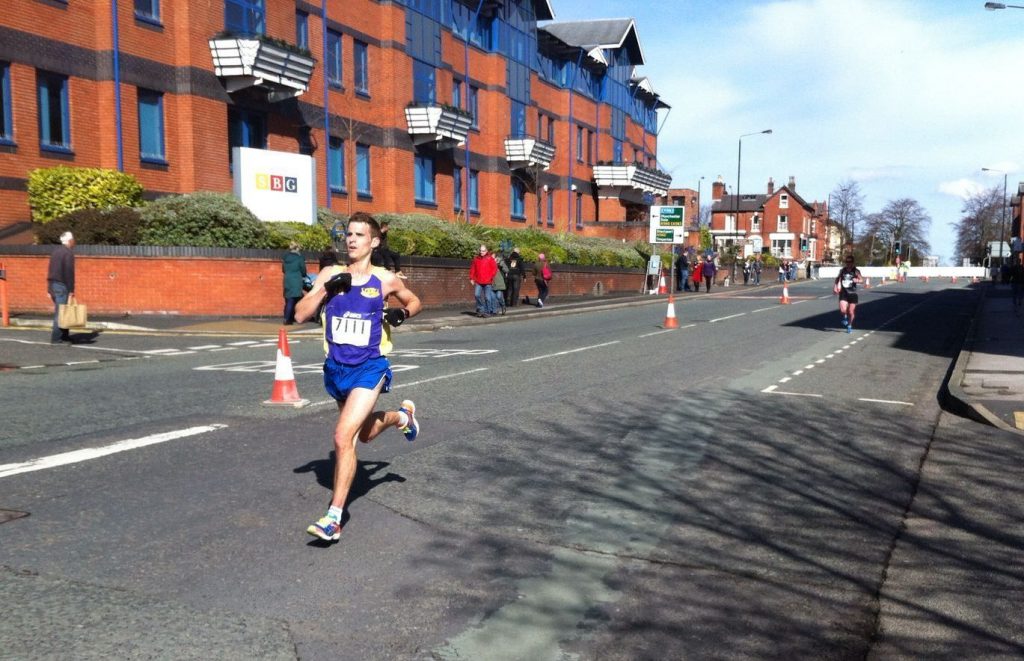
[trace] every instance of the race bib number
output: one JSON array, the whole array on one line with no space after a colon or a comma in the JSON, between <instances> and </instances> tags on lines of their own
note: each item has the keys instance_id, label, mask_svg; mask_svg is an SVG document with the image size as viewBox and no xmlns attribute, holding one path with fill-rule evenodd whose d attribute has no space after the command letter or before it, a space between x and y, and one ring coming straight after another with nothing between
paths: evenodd
<instances>
[{"instance_id":1,"label":"race bib number","mask_svg":"<svg viewBox=\"0 0 1024 661\"><path fill-rule=\"evenodd\" d=\"M335 343L361 347L365 347L369 345L371 330L371 321L366 319L347 317L331 317L331 342Z\"/></svg>"}]
</instances>

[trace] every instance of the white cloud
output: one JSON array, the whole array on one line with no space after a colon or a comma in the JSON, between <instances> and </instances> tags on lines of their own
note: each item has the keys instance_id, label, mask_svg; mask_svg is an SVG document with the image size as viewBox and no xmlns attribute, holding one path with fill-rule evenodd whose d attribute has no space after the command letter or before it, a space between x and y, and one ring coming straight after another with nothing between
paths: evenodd
<instances>
[{"instance_id":1,"label":"white cloud","mask_svg":"<svg viewBox=\"0 0 1024 661\"><path fill-rule=\"evenodd\" d=\"M962 201L983 191L986 187L971 179L962 178L957 180L941 182L938 186L938 191L945 194L952 196Z\"/></svg>"}]
</instances>

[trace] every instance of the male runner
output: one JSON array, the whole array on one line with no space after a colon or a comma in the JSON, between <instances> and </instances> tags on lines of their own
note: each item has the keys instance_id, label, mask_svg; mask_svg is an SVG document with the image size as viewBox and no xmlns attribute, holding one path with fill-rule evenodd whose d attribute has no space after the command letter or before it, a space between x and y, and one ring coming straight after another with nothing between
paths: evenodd
<instances>
[{"instance_id":1,"label":"male runner","mask_svg":"<svg viewBox=\"0 0 1024 661\"><path fill-rule=\"evenodd\" d=\"M314 315L322 302L327 300L323 313L326 359L324 365L325 390L337 401L339 415L334 434L335 468L332 499L327 514L307 528L308 533L328 542L340 539L343 511L357 468L356 441L369 442L389 427L398 427L409 441L414 441L420 431L412 400L404 400L399 411L374 411L379 394L390 390L392 374L386 354L391 350L390 330L421 311L421 302L396 274L370 264L371 252L380 242L380 228L373 216L360 212L352 215L347 226L346 239L348 266L332 266L321 270L311 290L297 303L295 315L297 322L306 321ZM393 295L402 307L385 309L384 302Z\"/></svg>"},{"instance_id":2,"label":"male runner","mask_svg":"<svg viewBox=\"0 0 1024 661\"><path fill-rule=\"evenodd\" d=\"M835 280L833 289L835 293L839 295L839 310L842 316L842 323L846 328L846 333L852 333L856 307L858 302L857 285L863 281L860 271L856 268L854 258L851 254L845 258L843 267L840 271Z\"/></svg>"}]
</instances>

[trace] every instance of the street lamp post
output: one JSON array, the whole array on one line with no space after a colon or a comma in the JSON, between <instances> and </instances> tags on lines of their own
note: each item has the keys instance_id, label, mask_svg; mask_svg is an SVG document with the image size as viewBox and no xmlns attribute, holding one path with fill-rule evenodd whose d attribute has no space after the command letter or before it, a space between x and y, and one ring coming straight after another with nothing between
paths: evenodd
<instances>
[{"instance_id":1,"label":"street lamp post","mask_svg":"<svg viewBox=\"0 0 1024 661\"><path fill-rule=\"evenodd\" d=\"M742 138L763 134L772 134L772 128L760 131L741 135L738 141L737 181L734 199L734 216L733 239L733 248L734 252L731 270L731 281L735 282L735 253L737 240L739 219L739 200L741 193L740 183L741 173L742 143Z\"/></svg>"},{"instance_id":2,"label":"street lamp post","mask_svg":"<svg viewBox=\"0 0 1024 661\"><path fill-rule=\"evenodd\" d=\"M1007 181L1008 175L1007 171L988 168L982 168L982 171L1004 173L1004 186L1002 204L1002 213L1000 227L999 248L1000 268L1003 264L1003 245L1005 241L1006 208L1007 192Z\"/></svg>"},{"instance_id":3,"label":"street lamp post","mask_svg":"<svg viewBox=\"0 0 1024 661\"><path fill-rule=\"evenodd\" d=\"M993 2L987 2L983 5L985 9L991 11L999 10L1009 8L1017 8L1024 9L1024 6L1014 5L1008 5L1003 3Z\"/></svg>"}]
</instances>

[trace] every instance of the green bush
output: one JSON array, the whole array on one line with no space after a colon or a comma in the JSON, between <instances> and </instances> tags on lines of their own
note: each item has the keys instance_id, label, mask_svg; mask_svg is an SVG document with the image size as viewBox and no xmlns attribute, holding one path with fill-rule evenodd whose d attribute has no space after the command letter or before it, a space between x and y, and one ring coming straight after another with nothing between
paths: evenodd
<instances>
[{"instance_id":1,"label":"green bush","mask_svg":"<svg viewBox=\"0 0 1024 661\"><path fill-rule=\"evenodd\" d=\"M271 235L266 226L232 195L222 193L198 192L186 195L162 197L141 210L142 226L140 233L140 243L144 245L213 247L273 248Z\"/></svg>"},{"instance_id":2,"label":"green bush","mask_svg":"<svg viewBox=\"0 0 1024 661\"><path fill-rule=\"evenodd\" d=\"M47 223L36 225L36 241L40 244L58 244L60 235L65 231L71 231L78 243L96 245L137 245L139 241L139 232L141 225L141 219L139 211L133 208L124 207L111 209L81 209L64 215Z\"/></svg>"},{"instance_id":3,"label":"green bush","mask_svg":"<svg viewBox=\"0 0 1024 661\"><path fill-rule=\"evenodd\" d=\"M132 175L112 170L63 166L30 171L27 187L33 220L40 223L46 223L73 211L81 209L96 209L118 207L137 207L142 205L142 186Z\"/></svg>"},{"instance_id":4,"label":"green bush","mask_svg":"<svg viewBox=\"0 0 1024 661\"><path fill-rule=\"evenodd\" d=\"M329 231L320 224L309 225L299 222L266 222L265 226L269 235L272 248L287 249L292 241L299 243L301 250L321 251L331 245Z\"/></svg>"}]
</instances>

